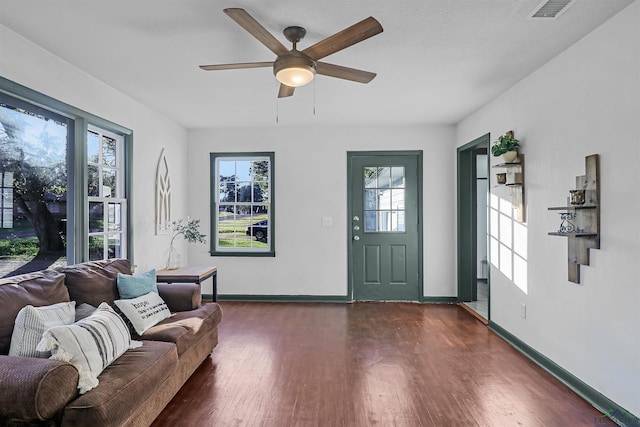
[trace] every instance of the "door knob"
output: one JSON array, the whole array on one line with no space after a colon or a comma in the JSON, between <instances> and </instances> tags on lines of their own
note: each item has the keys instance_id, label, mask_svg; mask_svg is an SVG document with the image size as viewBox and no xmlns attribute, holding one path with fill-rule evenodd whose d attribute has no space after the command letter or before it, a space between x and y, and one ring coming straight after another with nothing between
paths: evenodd
<instances>
[{"instance_id":1,"label":"door knob","mask_svg":"<svg viewBox=\"0 0 640 427\"><path fill-rule=\"evenodd\" d=\"M356 235L354 237L353 235L353 240L357 241L360 240L360 237Z\"/></svg>"}]
</instances>

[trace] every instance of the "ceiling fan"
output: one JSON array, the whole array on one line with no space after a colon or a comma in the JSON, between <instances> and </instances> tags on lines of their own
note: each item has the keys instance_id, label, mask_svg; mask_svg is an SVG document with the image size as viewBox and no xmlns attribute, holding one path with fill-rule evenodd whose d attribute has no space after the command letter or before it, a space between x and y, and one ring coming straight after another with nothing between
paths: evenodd
<instances>
[{"instance_id":1,"label":"ceiling fan","mask_svg":"<svg viewBox=\"0 0 640 427\"><path fill-rule=\"evenodd\" d=\"M257 62L211 65L201 65L200 68L206 71L249 68L272 67L277 80L281 83L278 98L292 96L295 88L309 83L318 74L363 83L369 83L377 74L365 71L327 63L319 60L382 32L383 28L375 18L369 17L301 51L297 50L297 45L305 36L307 30L298 26L292 26L285 28L283 32L286 38L294 45L290 51L247 12L240 8L226 8L224 12L269 49L277 55L275 61L267 62Z\"/></svg>"}]
</instances>

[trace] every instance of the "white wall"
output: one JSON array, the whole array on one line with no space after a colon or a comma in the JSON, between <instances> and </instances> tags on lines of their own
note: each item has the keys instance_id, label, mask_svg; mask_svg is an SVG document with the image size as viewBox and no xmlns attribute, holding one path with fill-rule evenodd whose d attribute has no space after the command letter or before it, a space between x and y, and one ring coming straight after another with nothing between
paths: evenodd
<instances>
[{"instance_id":1,"label":"white wall","mask_svg":"<svg viewBox=\"0 0 640 427\"><path fill-rule=\"evenodd\" d=\"M521 141L526 160L526 247L527 269L525 292L493 265L491 269L491 319L618 404L635 414L640 414L638 387L640 383L640 286L637 274L637 265L640 254L640 173L640 35L640 2L636 2L492 102L460 123L457 129L457 144L461 145L490 131L493 139L511 128ZM548 236L547 232L557 230L559 223L557 214L547 211L547 207L565 205L569 190L575 186L575 176L584 174L584 157L595 153L600 154L601 186L601 250L591 250L591 265L581 267L581 285L567 281L567 242L565 238ZM526 320L520 317L520 303L527 306ZM491 252L492 265L497 263L497 254ZM507 194L495 193L501 199Z\"/></svg>"},{"instance_id":2,"label":"white wall","mask_svg":"<svg viewBox=\"0 0 640 427\"><path fill-rule=\"evenodd\" d=\"M347 263L347 151L384 150L424 150L424 295L429 296L454 296L457 289L452 278L455 272L454 241L455 222L453 214L455 192L454 181L446 179L454 174L454 129L448 126L301 128L276 127L190 131L189 136L189 212L192 217L201 218L207 225L210 215L209 152L275 151L275 200L276 258L224 257L211 258L204 245L190 245L189 256L192 264L218 265L218 292L223 294L274 295L346 295L348 286ZM321 217L332 217L333 227L321 227Z\"/></svg>"},{"instance_id":3,"label":"white wall","mask_svg":"<svg viewBox=\"0 0 640 427\"><path fill-rule=\"evenodd\" d=\"M161 149L166 148L172 174L174 217L186 216L187 197L186 168L186 130L139 103L48 52L4 26L0 26L0 76L78 108L133 130L134 142L133 156L134 160L134 173L133 202L134 252L131 258L139 267L139 271L162 266L163 253L168 246L168 236L154 236L154 184L156 167Z\"/></svg>"}]
</instances>

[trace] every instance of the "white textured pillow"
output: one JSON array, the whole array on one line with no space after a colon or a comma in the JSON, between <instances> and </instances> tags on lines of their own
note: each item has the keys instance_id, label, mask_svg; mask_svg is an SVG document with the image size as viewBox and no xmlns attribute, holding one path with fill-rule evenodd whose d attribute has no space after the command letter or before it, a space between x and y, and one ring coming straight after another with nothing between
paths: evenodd
<instances>
[{"instance_id":1,"label":"white textured pillow","mask_svg":"<svg viewBox=\"0 0 640 427\"><path fill-rule=\"evenodd\" d=\"M16 317L10 345L9 356L36 357L47 358L52 354L49 352L42 352L35 350L41 339L44 332L51 327L72 324L75 320L75 301L55 304L47 306L35 307L31 305L27 305L20 310Z\"/></svg>"},{"instance_id":2,"label":"white textured pillow","mask_svg":"<svg viewBox=\"0 0 640 427\"><path fill-rule=\"evenodd\" d=\"M50 350L52 354L51 359L69 362L79 370L79 378L78 387L81 394L85 393L98 385L98 375L110 364L127 350L142 346L141 342L132 340L127 326L120 316L106 303L102 303L93 314L71 325L53 327L45 332L42 339L38 345L38 350L43 351Z\"/></svg>"},{"instance_id":3,"label":"white textured pillow","mask_svg":"<svg viewBox=\"0 0 640 427\"><path fill-rule=\"evenodd\" d=\"M163 320L171 316L171 313L166 304L158 294L153 292L150 292L137 298L117 300L113 302L115 305L130 322L134 330L141 335L148 329Z\"/></svg>"}]
</instances>

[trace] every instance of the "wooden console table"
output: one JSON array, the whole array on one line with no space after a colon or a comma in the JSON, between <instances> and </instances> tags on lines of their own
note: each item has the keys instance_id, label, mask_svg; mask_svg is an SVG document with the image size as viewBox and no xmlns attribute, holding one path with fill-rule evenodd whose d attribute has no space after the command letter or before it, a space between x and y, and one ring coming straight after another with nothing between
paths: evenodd
<instances>
[{"instance_id":1,"label":"wooden console table","mask_svg":"<svg viewBox=\"0 0 640 427\"><path fill-rule=\"evenodd\" d=\"M217 267L190 266L188 267L182 267L175 269L162 269L156 271L157 282L172 283L192 283L201 284L201 282L211 277L213 282L212 295L213 302L217 301Z\"/></svg>"}]
</instances>

